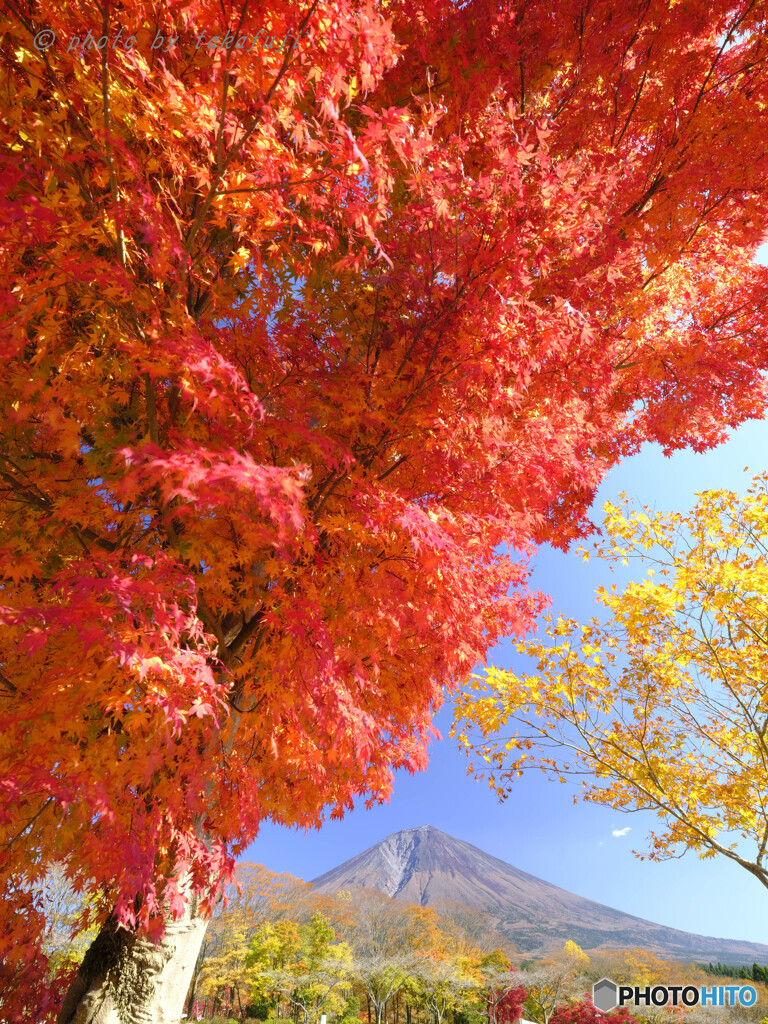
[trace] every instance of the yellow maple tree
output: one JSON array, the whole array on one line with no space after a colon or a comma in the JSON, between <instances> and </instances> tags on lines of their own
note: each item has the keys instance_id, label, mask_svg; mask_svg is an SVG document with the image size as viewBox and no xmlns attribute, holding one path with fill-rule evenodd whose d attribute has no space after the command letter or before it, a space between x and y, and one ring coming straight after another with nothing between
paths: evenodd
<instances>
[{"instance_id":1,"label":"yellow maple tree","mask_svg":"<svg viewBox=\"0 0 768 1024\"><path fill-rule=\"evenodd\" d=\"M518 651L535 659L537 671L530 675L492 668L458 699L455 732L466 750L481 757L472 767L504 796L526 768L538 767L557 779L582 775L582 798L621 810L653 810L662 826L651 834L647 856L656 861L694 849L702 859L722 855L738 863L768 888L768 736L768 473L756 477L744 498L725 490L702 492L689 516L632 509L623 494L619 505L606 503L603 539L596 553L612 566L636 557L651 565L645 579L629 583L623 590L598 588L598 599L609 614L605 623L593 618L585 625L564 617L546 617L546 637L518 644Z\"/></svg>"}]
</instances>

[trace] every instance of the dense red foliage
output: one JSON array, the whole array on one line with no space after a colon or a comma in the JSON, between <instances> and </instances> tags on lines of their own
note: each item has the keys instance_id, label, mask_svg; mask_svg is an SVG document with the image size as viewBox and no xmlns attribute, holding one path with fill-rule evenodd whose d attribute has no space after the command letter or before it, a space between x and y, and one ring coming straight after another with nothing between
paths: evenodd
<instances>
[{"instance_id":1,"label":"dense red foliage","mask_svg":"<svg viewBox=\"0 0 768 1024\"><path fill-rule=\"evenodd\" d=\"M568 1007L558 1008L549 1019L549 1024L600 1024L606 1020L612 1024L636 1024L637 1018L623 1008L618 1008L607 1014L597 1010L590 1000L572 1004Z\"/></svg>"},{"instance_id":2,"label":"dense red foliage","mask_svg":"<svg viewBox=\"0 0 768 1024\"><path fill-rule=\"evenodd\" d=\"M526 993L522 984L506 992L495 1006L495 1016L496 1024L516 1024L521 1018L526 997Z\"/></svg>"}]
</instances>

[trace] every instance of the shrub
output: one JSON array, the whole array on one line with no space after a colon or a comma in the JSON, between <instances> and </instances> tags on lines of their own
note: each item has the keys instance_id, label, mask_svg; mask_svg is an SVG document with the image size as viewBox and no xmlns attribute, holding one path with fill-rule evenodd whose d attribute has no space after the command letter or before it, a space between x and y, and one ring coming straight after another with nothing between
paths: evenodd
<instances>
[{"instance_id":1,"label":"shrub","mask_svg":"<svg viewBox=\"0 0 768 1024\"><path fill-rule=\"evenodd\" d=\"M347 1000L343 1010L339 1015L340 1020L345 1020L350 1018L355 1019L359 1018L361 1001L359 997L351 996Z\"/></svg>"},{"instance_id":2,"label":"shrub","mask_svg":"<svg viewBox=\"0 0 768 1024\"><path fill-rule=\"evenodd\" d=\"M454 1011L454 1024L485 1024L489 1015L482 1010L475 1007L470 1006L462 1009Z\"/></svg>"},{"instance_id":3,"label":"shrub","mask_svg":"<svg viewBox=\"0 0 768 1024\"><path fill-rule=\"evenodd\" d=\"M270 1017L270 1011L274 1009L271 1000L263 998L254 999L245 1009L245 1014L246 1018L267 1021Z\"/></svg>"}]
</instances>

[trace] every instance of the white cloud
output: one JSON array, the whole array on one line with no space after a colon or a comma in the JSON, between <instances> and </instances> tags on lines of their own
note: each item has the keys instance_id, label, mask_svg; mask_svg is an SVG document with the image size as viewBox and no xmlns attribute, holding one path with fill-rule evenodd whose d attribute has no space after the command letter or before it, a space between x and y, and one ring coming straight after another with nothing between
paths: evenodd
<instances>
[{"instance_id":1,"label":"white cloud","mask_svg":"<svg viewBox=\"0 0 768 1024\"><path fill-rule=\"evenodd\" d=\"M611 834L615 837L622 837L626 835L630 832L632 827L628 826L621 829L613 829Z\"/></svg>"}]
</instances>

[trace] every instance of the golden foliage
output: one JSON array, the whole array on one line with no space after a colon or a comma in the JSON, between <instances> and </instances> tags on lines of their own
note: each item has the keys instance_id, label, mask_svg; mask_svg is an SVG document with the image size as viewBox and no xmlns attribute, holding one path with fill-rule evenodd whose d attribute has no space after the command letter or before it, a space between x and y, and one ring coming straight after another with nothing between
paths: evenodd
<instances>
[{"instance_id":1,"label":"golden foliage","mask_svg":"<svg viewBox=\"0 0 768 1024\"><path fill-rule=\"evenodd\" d=\"M535 675L490 668L474 690L458 699L456 731L464 747L482 757L479 770L503 796L524 770L536 765L556 778L585 774L583 798L621 810L655 810L663 828L651 833L649 857L658 860L694 849L702 859L720 854L734 860L767 886L768 782L768 475L761 475L743 499L728 491L704 491L691 515L631 511L626 503L605 506L604 543L596 551L611 567L637 557L652 567L643 581L629 583L623 590L599 588L598 599L609 614L607 623L547 617L546 637L518 645L518 650L536 661ZM515 730L503 739L498 735L510 727Z\"/></svg>"}]
</instances>

